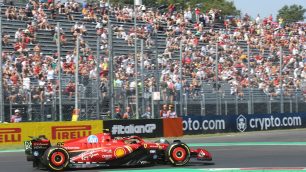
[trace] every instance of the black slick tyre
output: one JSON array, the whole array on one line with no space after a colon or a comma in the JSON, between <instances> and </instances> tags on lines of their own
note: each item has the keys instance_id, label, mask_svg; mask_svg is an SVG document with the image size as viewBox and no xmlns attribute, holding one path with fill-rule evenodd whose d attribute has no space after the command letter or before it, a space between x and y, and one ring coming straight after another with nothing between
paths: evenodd
<instances>
[{"instance_id":1,"label":"black slick tyre","mask_svg":"<svg viewBox=\"0 0 306 172\"><path fill-rule=\"evenodd\" d=\"M168 146L168 147L166 151L166 157L170 162L172 165L177 166L183 166L187 164L189 162L190 158L190 150L188 146L184 143L180 142L175 142Z\"/></svg>"},{"instance_id":2,"label":"black slick tyre","mask_svg":"<svg viewBox=\"0 0 306 172\"><path fill-rule=\"evenodd\" d=\"M64 148L58 147L49 147L45 152L43 156L43 162L46 166L48 168L53 171L61 171L65 169L68 166L70 157L69 158L69 153Z\"/></svg>"}]
</instances>

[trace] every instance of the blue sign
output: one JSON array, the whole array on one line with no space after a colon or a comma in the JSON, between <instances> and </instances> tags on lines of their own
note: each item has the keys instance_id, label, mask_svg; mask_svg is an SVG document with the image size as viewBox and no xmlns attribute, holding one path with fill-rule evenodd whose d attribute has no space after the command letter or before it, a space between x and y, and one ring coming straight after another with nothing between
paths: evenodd
<instances>
[{"instance_id":1,"label":"blue sign","mask_svg":"<svg viewBox=\"0 0 306 172\"><path fill-rule=\"evenodd\" d=\"M259 131L278 129L302 128L306 127L306 113L285 113L281 114L279 113L277 114L267 114L237 115L229 115L225 116L223 115L193 116L187 116L183 117L183 129L185 134L198 134L211 133L234 132Z\"/></svg>"},{"instance_id":2,"label":"blue sign","mask_svg":"<svg viewBox=\"0 0 306 172\"><path fill-rule=\"evenodd\" d=\"M88 135L87 142L90 143L98 143L98 137L95 135L90 135L89 137Z\"/></svg>"}]
</instances>

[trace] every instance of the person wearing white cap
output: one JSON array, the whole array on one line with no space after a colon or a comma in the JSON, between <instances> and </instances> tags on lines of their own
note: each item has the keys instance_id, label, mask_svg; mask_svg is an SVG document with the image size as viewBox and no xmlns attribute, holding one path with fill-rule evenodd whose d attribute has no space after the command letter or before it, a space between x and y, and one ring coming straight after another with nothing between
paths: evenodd
<instances>
[{"instance_id":1,"label":"person wearing white cap","mask_svg":"<svg viewBox=\"0 0 306 172\"><path fill-rule=\"evenodd\" d=\"M15 112L15 114L11 116L11 120L10 121L11 123L15 123L22 122L22 119L21 114L19 109L16 109Z\"/></svg>"}]
</instances>

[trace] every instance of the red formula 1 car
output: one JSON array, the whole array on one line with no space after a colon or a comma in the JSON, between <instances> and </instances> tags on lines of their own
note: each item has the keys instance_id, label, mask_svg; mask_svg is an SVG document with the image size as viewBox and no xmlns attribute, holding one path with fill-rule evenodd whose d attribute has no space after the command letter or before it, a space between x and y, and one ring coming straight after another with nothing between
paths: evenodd
<instances>
[{"instance_id":1,"label":"red formula 1 car","mask_svg":"<svg viewBox=\"0 0 306 172\"><path fill-rule=\"evenodd\" d=\"M156 163L165 164L171 164L175 166L182 166L188 163L191 158L201 161L212 161L212 156L208 151L202 148L194 149L189 148L186 144L176 139L171 145L166 139L161 139L155 142L147 142L137 136L123 137L112 138L109 133L102 133L100 134L92 135L59 143L55 146L52 146L49 140L43 136L36 137L30 137L33 139L24 142L25 150L28 161L33 161L33 167L46 167L54 171L60 171L69 168L87 168L100 167L123 166L151 165Z\"/></svg>"}]
</instances>

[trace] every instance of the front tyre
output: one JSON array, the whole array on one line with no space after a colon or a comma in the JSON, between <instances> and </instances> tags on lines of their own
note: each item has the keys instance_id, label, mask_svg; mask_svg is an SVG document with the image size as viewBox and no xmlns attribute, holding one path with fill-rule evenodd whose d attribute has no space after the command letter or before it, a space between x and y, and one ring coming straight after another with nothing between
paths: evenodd
<instances>
[{"instance_id":1,"label":"front tyre","mask_svg":"<svg viewBox=\"0 0 306 172\"><path fill-rule=\"evenodd\" d=\"M61 171L65 169L69 163L69 153L64 148L58 147L49 147L44 154L43 159L44 164L50 169L54 171Z\"/></svg>"},{"instance_id":2,"label":"front tyre","mask_svg":"<svg viewBox=\"0 0 306 172\"><path fill-rule=\"evenodd\" d=\"M169 145L166 151L166 156L168 160L169 160L172 165L177 166L183 166L189 162L190 158L190 150L188 146L184 143L180 142L176 142L170 145Z\"/></svg>"}]
</instances>

